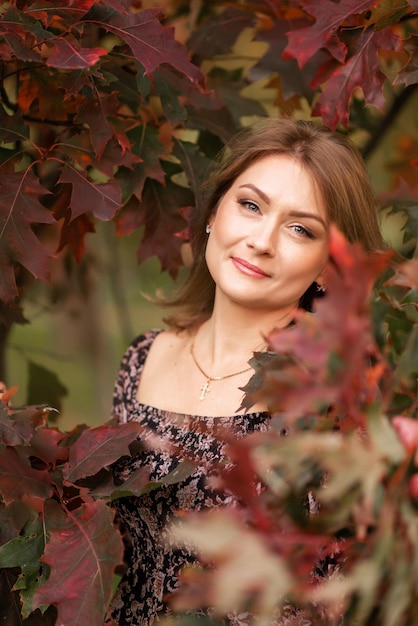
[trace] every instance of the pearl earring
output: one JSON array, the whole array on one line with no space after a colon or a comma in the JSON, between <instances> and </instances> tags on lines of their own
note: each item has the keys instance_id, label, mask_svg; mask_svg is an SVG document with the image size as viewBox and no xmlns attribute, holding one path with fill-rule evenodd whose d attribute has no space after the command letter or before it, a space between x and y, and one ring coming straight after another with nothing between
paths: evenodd
<instances>
[{"instance_id":1,"label":"pearl earring","mask_svg":"<svg viewBox=\"0 0 418 626\"><path fill-rule=\"evenodd\" d=\"M207 224L206 227L206 233L209 234L210 234L211 230L211 228L209 224Z\"/></svg>"}]
</instances>

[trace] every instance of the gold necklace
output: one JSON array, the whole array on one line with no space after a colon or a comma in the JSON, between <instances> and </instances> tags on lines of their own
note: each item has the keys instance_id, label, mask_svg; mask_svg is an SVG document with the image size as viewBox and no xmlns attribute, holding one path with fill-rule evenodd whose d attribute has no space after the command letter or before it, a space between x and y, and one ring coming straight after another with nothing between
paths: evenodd
<instances>
[{"instance_id":1,"label":"gold necklace","mask_svg":"<svg viewBox=\"0 0 418 626\"><path fill-rule=\"evenodd\" d=\"M206 381L200 389L200 394L199 399L204 400L205 396L210 390L210 383L234 377L249 371L253 368L251 366L237 372L236 372L222 376L211 376L206 373L200 365L197 360L194 351L194 339L190 346L190 352L193 360L196 366L206 379Z\"/></svg>"}]
</instances>

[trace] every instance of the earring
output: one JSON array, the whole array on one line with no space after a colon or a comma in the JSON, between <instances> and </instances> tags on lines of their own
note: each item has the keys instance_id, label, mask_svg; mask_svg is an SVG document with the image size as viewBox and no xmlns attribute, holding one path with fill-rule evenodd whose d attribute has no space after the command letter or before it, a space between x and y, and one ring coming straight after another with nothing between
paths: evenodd
<instances>
[{"instance_id":1,"label":"earring","mask_svg":"<svg viewBox=\"0 0 418 626\"><path fill-rule=\"evenodd\" d=\"M316 292L319 293L326 293L326 286L325 284L323 285L316 284Z\"/></svg>"},{"instance_id":2,"label":"earring","mask_svg":"<svg viewBox=\"0 0 418 626\"><path fill-rule=\"evenodd\" d=\"M209 224L207 224L206 227L206 233L209 234L210 234L211 230L211 228Z\"/></svg>"}]
</instances>

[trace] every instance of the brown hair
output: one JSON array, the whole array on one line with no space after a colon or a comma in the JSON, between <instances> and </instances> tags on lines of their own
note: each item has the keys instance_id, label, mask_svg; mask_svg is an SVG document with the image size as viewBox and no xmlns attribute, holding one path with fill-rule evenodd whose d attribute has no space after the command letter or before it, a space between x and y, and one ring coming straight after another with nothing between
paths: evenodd
<instances>
[{"instance_id":1,"label":"brown hair","mask_svg":"<svg viewBox=\"0 0 418 626\"><path fill-rule=\"evenodd\" d=\"M179 308L175 314L165 319L166 323L174 329L181 330L200 324L211 315L214 303L215 285L206 265L205 254L207 239L205 228L210 218L216 211L219 202L240 174L256 161L268 155L285 155L296 159L312 176L327 208L329 221L336 224L350 242L359 242L369 251L382 249L383 242L378 223L374 196L364 162L354 145L342 135L310 122L280 118L271 119L244 129L237 134L221 153L218 164L204 188L211 189L201 212L196 212L191 228L191 245L194 260L187 278L173 296L163 301L162 305ZM301 298L300 305L310 311L316 290L315 282Z\"/></svg>"}]
</instances>

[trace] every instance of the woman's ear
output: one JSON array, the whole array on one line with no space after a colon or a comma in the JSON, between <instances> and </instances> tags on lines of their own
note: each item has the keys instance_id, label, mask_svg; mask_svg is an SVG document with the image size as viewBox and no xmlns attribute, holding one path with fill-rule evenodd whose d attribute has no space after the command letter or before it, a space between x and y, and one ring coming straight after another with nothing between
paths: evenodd
<instances>
[{"instance_id":1,"label":"woman's ear","mask_svg":"<svg viewBox=\"0 0 418 626\"><path fill-rule=\"evenodd\" d=\"M326 283L327 283L326 278L327 268L325 267L320 274L316 277L315 282L317 286L317 291L320 292L325 293L327 288Z\"/></svg>"}]
</instances>

